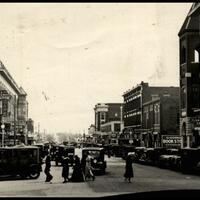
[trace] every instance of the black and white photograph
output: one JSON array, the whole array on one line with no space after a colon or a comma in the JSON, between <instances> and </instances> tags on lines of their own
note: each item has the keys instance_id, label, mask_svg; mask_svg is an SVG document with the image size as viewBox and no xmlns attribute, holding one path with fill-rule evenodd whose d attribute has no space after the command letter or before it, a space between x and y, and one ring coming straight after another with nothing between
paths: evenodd
<instances>
[{"instance_id":1,"label":"black and white photograph","mask_svg":"<svg viewBox=\"0 0 200 200\"><path fill-rule=\"evenodd\" d=\"M77 198L126 197L126 195L159 194L163 195L178 194L191 196L197 191L200 197L200 3L194 2L170 3L121 3L66 3L62 2L36 3L1 3L0 3L0 162L0 197L52 197Z\"/></svg>"}]
</instances>

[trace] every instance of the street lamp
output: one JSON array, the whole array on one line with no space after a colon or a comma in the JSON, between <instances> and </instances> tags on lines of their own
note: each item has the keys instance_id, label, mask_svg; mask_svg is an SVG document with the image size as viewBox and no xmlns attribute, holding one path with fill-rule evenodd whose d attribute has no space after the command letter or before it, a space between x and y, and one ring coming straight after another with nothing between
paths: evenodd
<instances>
[{"instance_id":1,"label":"street lamp","mask_svg":"<svg viewBox=\"0 0 200 200\"><path fill-rule=\"evenodd\" d=\"M4 139L5 132L4 128L5 130L5 125L3 121L1 126L2 132L2 147L4 147Z\"/></svg>"}]
</instances>

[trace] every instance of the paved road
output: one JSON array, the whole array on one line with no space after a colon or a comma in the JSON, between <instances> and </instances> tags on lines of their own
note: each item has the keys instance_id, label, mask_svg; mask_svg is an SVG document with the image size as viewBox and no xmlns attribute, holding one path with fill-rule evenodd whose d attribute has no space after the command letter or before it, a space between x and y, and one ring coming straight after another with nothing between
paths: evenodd
<instances>
[{"instance_id":1,"label":"paved road","mask_svg":"<svg viewBox=\"0 0 200 200\"><path fill-rule=\"evenodd\" d=\"M59 166L56 167L54 162L52 162L52 167L51 171L54 177L52 185L44 182L45 176L43 172L38 179L34 180L12 180L0 181L0 196L3 197L5 196L36 197L40 196L45 197L45 196L52 197L95 197L125 193L163 190L172 189L200 189L200 176L185 175L178 172L162 169L155 167L147 166L138 164L134 164L134 170L135 176L132 183L128 183L124 181L123 177L125 162L120 158L114 158L116 157L108 158L106 156L107 164L107 171L105 175L97 176L95 182L91 181L80 183L71 183L71 182L64 184L62 182L63 180L61 176L61 167ZM76 154L81 155L81 150L76 148ZM70 174L72 171L70 169Z\"/></svg>"}]
</instances>

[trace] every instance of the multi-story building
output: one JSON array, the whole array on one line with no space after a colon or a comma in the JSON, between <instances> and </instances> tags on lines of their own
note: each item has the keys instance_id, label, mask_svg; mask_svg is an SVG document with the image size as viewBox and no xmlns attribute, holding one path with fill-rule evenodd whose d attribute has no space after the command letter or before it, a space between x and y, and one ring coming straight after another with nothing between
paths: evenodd
<instances>
[{"instance_id":1,"label":"multi-story building","mask_svg":"<svg viewBox=\"0 0 200 200\"><path fill-rule=\"evenodd\" d=\"M182 138L182 147L200 146L200 33L199 35L200 27L200 3L194 3L191 8L178 34L179 38L180 66L179 65L180 71L180 134Z\"/></svg>"},{"instance_id":2,"label":"multi-story building","mask_svg":"<svg viewBox=\"0 0 200 200\"><path fill-rule=\"evenodd\" d=\"M142 123L142 132L141 130L142 136L141 140L142 142L142 146L149 147L154 147L163 146L163 136L178 136L179 134L179 88L176 88L176 94L172 95L169 93L165 93L155 98L150 101L143 104L143 108ZM169 144L172 146L180 147L180 143L176 144Z\"/></svg>"},{"instance_id":3,"label":"multi-story building","mask_svg":"<svg viewBox=\"0 0 200 200\"><path fill-rule=\"evenodd\" d=\"M96 104L94 109L95 111L95 129L96 136L98 135L102 137L106 143L110 143L111 139L113 138L117 138L122 129L123 125L122 117L123 105L122 103L100 103Z\"/></svg>"},{"instance_id":4,"label":"multi-story building","mask_svg":"<svg viewBox=\"0 0 200 200\"><path fill-rule=\"evenodd\" d=\"M1 130L0 128L1 136L1 146L6 145L13 145L21 143L21 142L26 143L27 141L26 129L26 125L28 114L28 105L26 99L26 94L22 88L18 87L18 86L8 71L5 67L1 61L0 63L0 114Z\"/></svg>"},{"instance_id":5,"label":"multi-story building","mask_svg":"<svg viewBox=\"0 0 200 200\"><path fill-rule=\"evenodd\" d=\"M145 127L143 122L144 118L143 116L145 112L143 108L145 104L145 103L149 102L156 100L162 96L164 95L168 97L170 93L170 99L172 96L178 100L179 95L178 97L179 88L177 87L150 87L148 83L144 83L142 80L142 82L135 87L134 87L123 94L124 102L123 114L124 120L124 127L123 132L120 136L120 142L123 143L129 144L130 143L135 145L138 146L144 145L144 137L142 133L146 133ZM158 135L158 130L157 132L154 126L154 135ZM153 107L151 104L150 109L151 113L153 108ZM158 136L155 136L156 140L160 140Z\"/></svg>"}]
</instances>

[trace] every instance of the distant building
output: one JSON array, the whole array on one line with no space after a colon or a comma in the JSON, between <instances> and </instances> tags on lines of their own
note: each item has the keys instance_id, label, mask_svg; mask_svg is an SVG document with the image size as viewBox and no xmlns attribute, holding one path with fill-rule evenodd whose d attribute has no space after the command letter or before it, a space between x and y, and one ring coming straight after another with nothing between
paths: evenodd
<instances>
[{"instance_id":1,"label":"distant building","mask_svg":"<svg viewBox=\"0 0 200 200\"><path fill-rule=\"evenodd\" d=\"M28 133L34 133L34 122L30 117L27 121L27 129Z\"/></svg>"},{"instance_id":2,"label":"distant building","mask_svg":"<svg viewBox=\"0 0 200 200\"><path fill-rule=\"evenodd\" d=\"M31 143L32 145L34 141L35 143L35 138L36 136L34 132L34 122L30 117L27 121L27 129L28 139L27 143L31 145Z\"/></svg>"},{"instance_id":3,"label":"distant building","mask_svg":"<svg viewBox=\"0 0 200 200\"><path fill-rule=\"evenodd\" d=\"M148 83L141 82L141 83L129 90L123 94L124 102L123 114L124 120L124 127L123 132L120 136L119 141L122 144L132 144L136 146L144 146L146 141L144 134L146 133L146 129L150 129L153 130L154 137L154 141L160 141L160 124L154 119L159 114L163 114L160 111L161 105L159 104L163 103L164 99L168 99L169 102L173 100L169 100L173 98L176 103L176 107L178 107L179 97L179 87L150 87ZM152 118L148 123L152 123L147 125L144 122L144 115L148 113L148 115L153 115ZM164 105L161 107L165 108ZM177 120L176 123L177 125Z\"/></svg>"},{"instance_id":4,"label":"distant building","mask_svg":"<svg viewBox=\"0 0 200 200\"><path fill-rule=\"evenodd\" d=\"M182 138L182 147L195 147L200 146L200 33L199 35L200 29L200 3L193 3L193 4L180 30L178 34L179 36L179 41L180 63L179 67L180 69L180 134Z\"/></svg>"},{"instance_id":5,"label":"distant building","mask_svg":"<svg viewBox=\"0 0 200 200\"><path fill-rule=\"evenodd\" d=\"M104 142L109 143L112 137L113 138L117 138L119 134L122 130L123 123L122 119L123 105L122 103L99 103L97 104L96 104L94 109L95 113L95 130L97 135L101 135L101 139L105 140L104 141Z\"/></svg>"}]
</instances>

